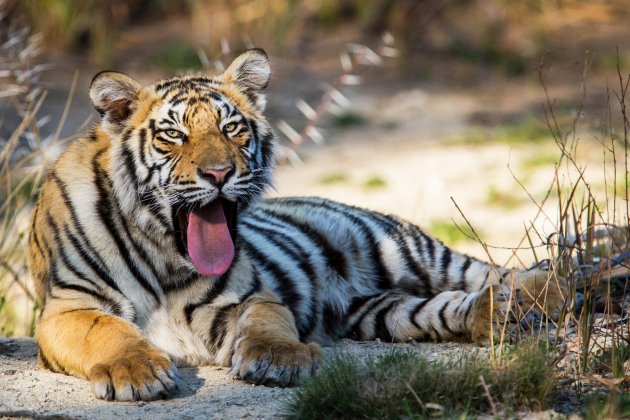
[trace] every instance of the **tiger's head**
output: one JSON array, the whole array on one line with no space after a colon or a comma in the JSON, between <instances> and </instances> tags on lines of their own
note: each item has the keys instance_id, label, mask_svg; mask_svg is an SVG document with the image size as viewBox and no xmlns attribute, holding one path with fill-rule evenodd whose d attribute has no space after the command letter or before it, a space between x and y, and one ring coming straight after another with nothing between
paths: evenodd
<instances>
[{"instance_id":1,"label":"tiger's head","mask_svg":"<svg viewBox=\"0 0 630 420\"><path fill-rule=\"evenodd\" d=\"M271 182L274 163L275 136L263 114L266 100L261 92L266 86L271 74L268 58L263 50L251 49L238 56L223 74L215 77L197 76L175 77L144 87L127 75L115 72L101 72L93 78L89 96L102 116L100 125L111 141L111 175L114 194L121 210L138 222L142 228L152 233L173 235L179 252L190 259L200 274L215 277L226 272L233 260L237 212L259 196Z\"/></svg>"}]
</instances>

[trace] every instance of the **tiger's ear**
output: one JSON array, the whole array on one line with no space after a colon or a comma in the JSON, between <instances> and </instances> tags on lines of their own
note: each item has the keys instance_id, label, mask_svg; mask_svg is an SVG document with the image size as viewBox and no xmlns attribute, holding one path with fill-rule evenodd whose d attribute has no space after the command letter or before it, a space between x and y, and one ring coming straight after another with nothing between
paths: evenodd
<instances>
[{"instance_id":1,"label":"tiger's ear","mask_svg":"<svg viewBox=\"0 0 630 420\"><path fill-rule=\"evenodd\" d=\"M265 105L265 100L260 91L266 87L271 77L271 70L268 57L264 50L258 48L254 48L246 51L236 57L223 74L223 80L227 83L232 83L242 88L252 101L254 105L262 111Z\"/></svg>"},{"instance_id":2,"label":"tiger's ear","mask_svg":"<svg viewBox=\"0 0 630 420\"><path fill-rule=\"evenodd\" d=\"M106 71L97 74L92 80L89 93L93 104L96 109L102 116L107 128L111 129L116 133L120 132L124 123L135 110L138 96L143 87L139 83L132 78L122 73L110 71Z\"/></svg>"}]
</instances>

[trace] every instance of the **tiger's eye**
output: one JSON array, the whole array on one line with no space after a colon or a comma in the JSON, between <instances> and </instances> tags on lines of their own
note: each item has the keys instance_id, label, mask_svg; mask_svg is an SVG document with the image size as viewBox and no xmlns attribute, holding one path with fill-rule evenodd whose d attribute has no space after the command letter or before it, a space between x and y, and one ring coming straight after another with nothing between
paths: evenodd
<instances>
[{"instance_id":1,"label":"tiger's eye","mask_svg":"<svg viewBox=\"0 0 630 420\"><path fill-rule=\"evenodd\" d=\"M235 123L229 123L224 126L224 130L227 132L232 132L237 128L237 124Z\"/></svg>"},{"instance_id":2,"label":"tiger's eye","mask_svg":"<svg viewBox=\"0 0 630 420\"><path fill-rule=\"evenodd\" d=\"M165 131L166 135L172 138L179 138L183 137L183 135L180 131L172 129Z\"/></svg>"}]
</instances>

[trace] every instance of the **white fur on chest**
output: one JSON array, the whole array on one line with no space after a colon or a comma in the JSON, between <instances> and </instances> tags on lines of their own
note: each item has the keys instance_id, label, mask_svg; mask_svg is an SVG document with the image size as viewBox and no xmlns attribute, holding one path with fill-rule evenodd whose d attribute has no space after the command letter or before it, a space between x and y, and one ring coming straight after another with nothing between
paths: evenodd
<instances>
[{"instance_id":1,"label":"white fur on chest","mask_svg":"<svg viewBox=\"0 0 630 420\"><path fill-rule=\"evenodd\" d=\"M143 332L148 341L154 346L166 351L174 362L179 366L194 366L205 365L214 363L214 358L200 338L193 333L183 320L178 322L168 311L166 308L162 307L154 311L143 329Z\"/></svg>"}]
</instances>

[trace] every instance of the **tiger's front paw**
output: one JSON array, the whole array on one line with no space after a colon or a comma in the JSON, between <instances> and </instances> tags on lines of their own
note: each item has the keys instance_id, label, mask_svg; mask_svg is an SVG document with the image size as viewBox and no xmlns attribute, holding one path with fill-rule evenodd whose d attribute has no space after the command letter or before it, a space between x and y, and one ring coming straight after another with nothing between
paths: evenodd
<instances>
[{"instance_id":1,"label":"tiger's front paw","mask_svg":"<svg viewBox=\"0 0 630 420\"><path fill-rule=\"evenodd\" d=\"M164 352L147 346L136 349L130 350L123 355L108 363L100 363L92 367L87 375L92 384L94 393L97 398L108 400L125 401L143 400L147 401L164 398L177 389L179 378L176 367Z\"/></svg>"},{"instance_id":2,"label":"tiger's front paw","mask_svg":"<svg viewBox=\"0 0 630 420\"><path fill-rule=\"evenodd\" d=\"M304 344L298 341L280 340L275 340L263 338L251 338L245 337L236 342L230 373L248 382L271 386L284 386L295 385L313 374L316 370L321 354L321 348L315 343Z\"/></svg>"}]
</instances>

